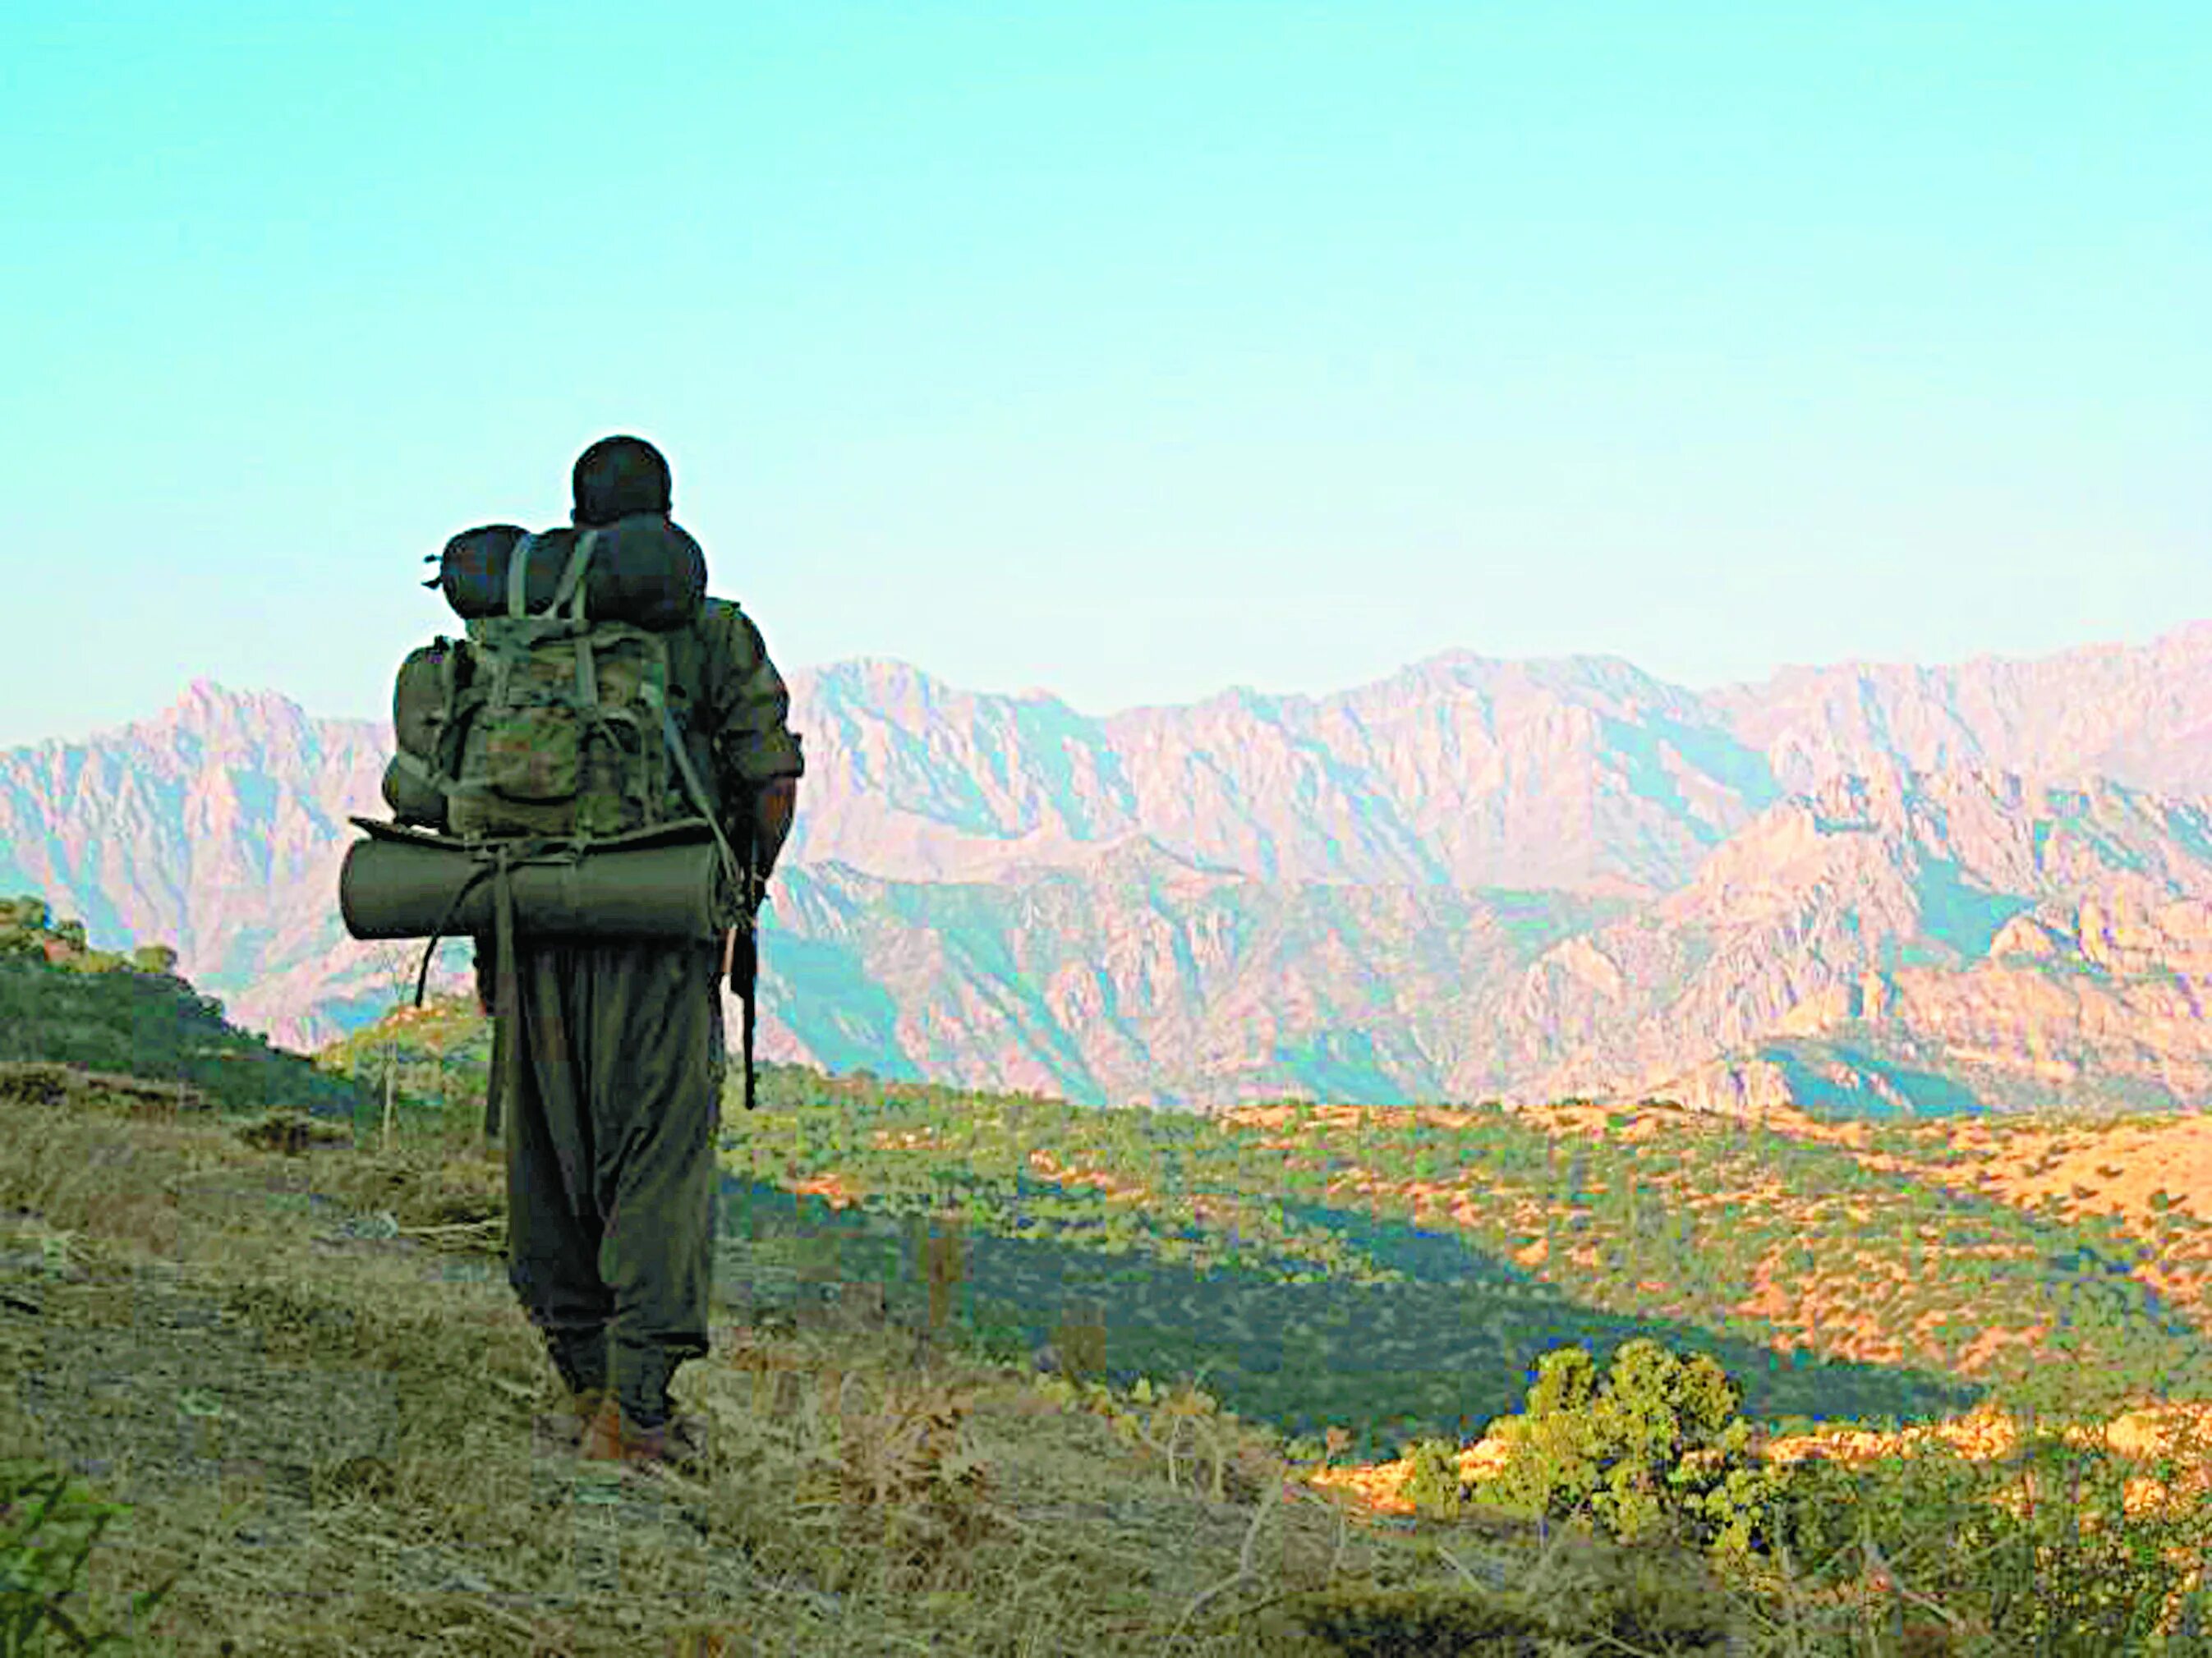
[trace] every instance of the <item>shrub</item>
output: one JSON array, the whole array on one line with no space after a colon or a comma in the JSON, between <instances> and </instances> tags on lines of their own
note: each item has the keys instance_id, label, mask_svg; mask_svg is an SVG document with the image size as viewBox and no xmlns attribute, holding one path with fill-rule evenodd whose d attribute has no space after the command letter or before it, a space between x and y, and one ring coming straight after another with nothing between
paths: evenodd
<instances>
[{"instance_id":1,"label":"shrub","mask_svg":"<svg viewBox=\"0 0 2212 1658\"><path fill-rule=\"evenodd\" d=\"M113 952L88 949L74 955L64 957L57 965L66 970L87 974L109 973L125 966L125 958Z\"/></svg>"},{"instance_id":2,"label":"shrub","mask_svg":"<svg viewBox=\"0 0 2212 1658\"><path fill-rule=\"evenodd\" d=\"M33 932L43 932L51 926L51 912L46 901L35 896L22 896L10 900L0 901L0 926L14 926Z\"/></svg>"},{"instance_id":3,"label":"shrub","mask_svg":"<svg viewBox=\"0 0 2212 1658\"><path fill-rule=\"evenodd\" d=\"M1741 1391L1711 1357L1672 1354L1653 1340L1641 1339L1623 1344L1601 1385L1591 1354L1579 1346L1556 1350L1542 1359L1523 1414L1498 1422L1493 1430L1509 1449L1504 1466L1476 1483L1476 1496L1497 1507L1553 1520L1586 1522L1626 1544L1673 1535L1720 1553L1744 1554L1759 1540L1782 1481L1751 1449L1752 1425L1736 1414Z\"/></svg>"},{"instance_id":4,"label":"shrub","mask_svg":"<svg viewBox=\"0 0 2212 1658\"><path fill-rule=\"evenodd\" d=\"M1857 1467L1814 1457L1790 1469L1771 1527L1772 1557L1747 1572L1748 1581L1770 1590L1786 1576L1798 1602L1831 1606L1830 1625L1865 1631L1929 1612L1983 1643L1965 1650L2049 1653L2055 1658L2107 1658L2107 1655L2203 1652L2206 1595L2197 1577L2212 1538L2212 1523L2200 1499L2128 1511L2128 1482L2142 1473L2105 1445L2075 1446L2047 1428L2033 1432L2007 1457L1977 1464L1939 1440ZM2169 1479L2179 1472L2172 1464L2149 1471Z\"/></svg>"},{"instance_id":5,"label":"shrub","mask_svg":"<svg viewBox=\"0 0 2212 1658\"><path fill-rule=\"evenodd\" d=\"M1419 1515L1448 1520L1462 1517L1471 1490L1462 1480L1454 1448L1440 1439L1425 1439L1409 1447L1405 1453L1409 1469L1400 1492Z\"/></svg>"},{"instance_id":6,"label":"shrub","mask_svg":"<svg viewBox=\"0 0 2212 1658\"><path fill-rule=\"evenodd\" d=\"M1545 1621L1498 1599L1448 1587L1382 1587L1347 1583L1295 1596L1289 1606L1294 1625L1327 1651L1351 1658L1443 1658L1522 1643L1547 1631Z\"/></svg>"},{"instance_id":7,"label":"shrub","mask_svg":"<svg viewBox=\"0 0 2212 1658\"><path fill-rule=\"evenodd\" d=\"M1696 1564L1654 1554L1578 1553L1579 1558L1556 1555L1520 1581L1480 1587L1466 1579L1386 1586L1355 1577L1285 1597L1281 1613L1304 1639L1274 1643L1270 1649L1359 1658L1516 1658L1522 1655L1637 1654L1656 1658L1717 1657L1741 1649L1727 1593Z\"/></svg>"}]
</instances>

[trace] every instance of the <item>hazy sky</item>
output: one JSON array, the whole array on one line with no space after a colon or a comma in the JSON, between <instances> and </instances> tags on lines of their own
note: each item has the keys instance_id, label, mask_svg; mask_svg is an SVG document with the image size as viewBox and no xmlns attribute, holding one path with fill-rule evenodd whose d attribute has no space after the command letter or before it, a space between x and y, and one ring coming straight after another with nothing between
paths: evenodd
<instances>
[{"instance_id":1,"label":"hazy sky","mask_svg":"<svg viewBox=\"0 0 2212 1658\"><path fill-rule=\"evenodd\" d=\"M0 58L0 544L15 635L0 658L0 745L151 715L197 676L288 693L317 714L381 714L399 657L452 618L418 581L422 555L474 523L565 521L574 452L616 429L660 442L720 592L743 600L786 667L883 654L977 689L1051 688L1086 712L1200 697L1230 684L1320 693L1455 646L1500 657L1612 652L1691 686L1763 677L1784 663L2036 655L2211 617L2212 4L1401 2L846 3L70 3L12 9Z\"/></svg>"}]
</instances>

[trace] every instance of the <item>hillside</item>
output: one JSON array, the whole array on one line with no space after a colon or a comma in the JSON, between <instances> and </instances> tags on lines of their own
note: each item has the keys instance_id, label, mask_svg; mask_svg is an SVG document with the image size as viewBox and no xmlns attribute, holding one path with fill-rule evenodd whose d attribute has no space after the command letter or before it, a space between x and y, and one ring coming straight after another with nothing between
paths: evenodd
<instances>
[{"instance_id":1,"label":"hillside","mask_svg":"<svg viewBox=\"0 0 2212 1658\"><path fill-rule=\"evenodd\" d=\"M1522 1385L1532 1355L1563 1340L1613 1345L1640 1331L1715 1357L1743 1383L1745 1413L1759 1419L1923 1418L2033 1380L2057 1359L2086 1364L2122 1394L2212 1394L2202 1274L2212 1228L2182 1201L2099 1206L2094 1184L2052 1199L2029 1178L2045 1141L2021 1139L2022 1164L1973 1164L1926 1134L1838 1143L1809 1119L1759 1127L1666 1109L1407 1110L1286 1105L1236 1113L1221 1124L890 1086L757 1115L726 1153L732 1172L816 1193L830 1205L807 1224L841 1250L841 1276L880 1275L889 1257L873 1217L950 1204L969 1218L978 1314L1006 1321L1010 1351L1048 1337L1037 1299L1110 1294L1117 1303L1109 1362L1132 1376L1206 1360L1212 1388L1244 1414L1304 1432L1317 1411L1350 1426L1354 1398L1364 1403L1369 1449L1404 1435L1460 1432L1503 1409ZM2142 1127L2045 1131L2126 1157ZM2068 1168L2105 1168L2115 1189L2141 1177L2088 1151Z\"/></svg>"},{"instance_id":2,"label":"hillside","mask_svg":"<svg viewBox=\"0 0 2212 1658\"><path fill-rule=\"evenodd\" d=\"M951 1208L972 1234L971 1312L1018 1357L1048 1342L1057 1305L1097 1291L1125 1298L1112 1365L1125 1378L1207 1363L1222 1397L1250 1418L1301 1433L1321 1412L1373 1449L1405 1433L1457 1431L1504 1408L1543 1345L1663 1331L1671 1345L1711 1351L1744 1382L1749 1416L1902 1420L1958 1407L2088 1347L2116 1389L2212 1394L2204 1334L2212 1326L2212 1214L2191 1169L2212 1154L2197 1117L1836 1125L1781 1106L1749 1118L1673 1107L1258 1105L1211 1116L1085 1108L1041 1096L997 1096L769 1065L757 1112L726 1111L725 1171L733 1206L775 1205L813 1231L843 1279L896 1278L902 1224ZM474 1139L489 1057L489 1023L465 999L398 1008L307 1062L229 1029L217 1008L171 975L73 970L41 960L0 962L0 995L15 994L9 1057L186 1080L182 1102L248 1113L281 1105L345 1115L377 1138ZM1329 1351L1352 1333L1358 1353L1340 1378ZM750 1282L742 1248L731 1243L730 1283Z\"/></svg>"},{"instance_id":3,"label":"hillside","mask_svg":"<svg viewBox=\"0 0 2212 1658\"><path fill-rule=\"evenodd\" d=\"M1110 1369L1126 1379L1206 1363L1218 1395L1248 1417L1299 1434L1324 1415L1376 1452L1408 1434L1461 1432L1504 1407L1522 1384L1532 1352L1565 1339L1613 1345L1643 1332L1713 1355L1741 1379L1754 1419L1912 1420L1956 1409L2085 1354L2120 1394L2212 1395L2212 1131L2200 1117L2039 1116L1960 1122L1834 1123L1782 1106L1751 1119L1652 1104L1401 1108L1279 1102L1208 1116L1080 1107L1038 1095L994 1095L769 1064L755 1114L725 1110L727 1199L813 1237L815 1280L896 1283L915 1216L957 1212L969 1232L969 1317L1015 1357L1049 1344L1060 1309L1095 1293L1120 1302ZM402 1120L465 1136L479 1118L489 1026L465 1002L393 1013L319 1056L318 1065L371 1086L396 1076ZM753 1260L732 1237L721 1270L730 1293L802 1294L786 1262Z\"/></svg>"},{"instance_id":4,"label":"hillside","mask_svg":"<svg viewBox=\"0 0 2212 1658\"><path fill-rule=\"evenodd\" d=\"M298 1054L275 1049L266 1039L229 1023L221 1000L201 994L175 973L175 951L164 945L144 945L126 955L89 949L83 924L74 920L55 920L43 900L27 897L0 901L0 1061L50 1061L92 1071L155 1078L174 1090L179 1107L239 1114L287 1108L310 1114L349 1119L367 1106L363 1093Z\"/></svg>"},{"instance_id":5,"label":"hillside","mask_svg":"<svg viewBox=\"0 0 2212 1658\"><path fill-rule=\"evenodd\" d=\"M724 1460L704 1483L611 1481L532 1447L531 1419L556 1391L500 1268L501 1170L472 1142L483 1081L482 1020L453 1001L392 1017L319 1058L328 1072L393 1077L396 1142L365 1114L349 1145L267 1133L146 1085L39 1066L0 1066L0 1455L58 1461L133 1507L92 1604L173 1577L161 1652L502 1650L723 1652L775 1619L795 1655L900 1650L1154 1652L1179 1637L1206 1654L1350 1654L1348 1617L1472 1619L1510 1644L1543 1634L1562 1652L1662 1651L1838 1654L1867 1627L1856 1555L1801 1558L1797 1590L1648 1541L1622 1551L1572 1527L1542 1539L1511 1508L1433 1495L1438 1446L1486 1479L1539 1357L1571 1345L1605 1358L1641 1335L1721 1360L1778 1471L1796 1466L1804 1432L1942 1420L2002 1399L2048 1412L2209 1398L2193 1122L1978 1124L1960 1139L1778 1114L1760 1127L1668 1109L1397 1110L1279 1102L1212 1120L768 1068L757 1114L727 1106L715 1357L685 1371L678 1395L714 1422ZM1975 1497L1880 1498L1888 1556L1917 1576L1923 1544L1984 1512L2017 1470L1993 1465ZM1996 1643L1931 1649L1996 1658L2025 1613L1997 1580L1944 1578L1929 1555L1925 1582ZM1871 1441L1866 1468L1809 1463L1808 1480L1937 1479ZM2148 1636L2051 1647L2068 1655L2201 1651ZM29 984L66 1000L85 975L28 962ZM2176 1615L2169 1575L2126 1627ZM1820 1483L1806 1514L1832 1514L1844 1488ZM2146 1160L2178 1169L2167 1187L2147 1186Z\"/></svg>"},{"instance_id":6,"label":"hillside","mask_svg":"<svg viewBox=\"0 0 2212 1658\"><path fill-rule=\"evenodd\" d=\"M703 1481L622 1476L565 1458L538 1439L535 1421L556 1404L551 1378L493 1260L453 1244L453 1198L496 1181L490 1167L319 1148L285 1157L204 1123L142 1121L94 1085L60 1101L21 1094L0 1073L0 1540L21 1516L6 1500L25 1466L75 1471L77 1503L114 1503L123 1522L40 1601L41 1564L76 1558L60 1538L33 1531L28 1577L0 1581L0 1613L48 1604L83 1628L141 1631L131 1651L166 1655L477 1652L852 1655L924 1651L1151 1653L1170 1641L1210 1655L1345 1650L1298 1633L1300 1601L1319 1619L1345 1591L1419 1594L1528 1634L1658 1637L1667 1651L1718 1654L1729 1601L1699 1563L1668 1551L1665 1585L1638 1580L1623 1552L1588 1540L1550 1550L1537 1605L1515 1603L1538 1552L1525 1524L1381 1525L1308 1483L1268 1438L1221 1415L1201 1392L1059 1394L1023 1373L866 1318L768 1331L716 1318L714 1358L686 1369L678 1396L714 1424L720 1463ZM1430 1533L1496 1588L1479 1604L1441 1580ZM160 1604L134 1619L126 1598L160 1589Z\"/></svg>"},{"instance_id":7,"label":"hillside","mask_svg":"<svg viewBox=\"0 0 2212 1658\"><path fill-rule=\"evenodd\" d=\"M1248 1417L1300 1434L1324 1415L1376 1451L1409 1434L1464 1432L1516 1395L1533 1353L1564 1339L1610 1345L1644 1331L1715 1356L1744 1383L1746 1413L1759 1419L1923 1419L2032 1380L2055 1360L2087 1363L2123 1394L2212 1394L2206 1336L2212 1328L2212 1222L2198 1166L2212 1157L2212 1133L2198 1117L1837 1125L1783 1108L1756 1122L1668 1108L1398 1108L1279 1103L1205 1118L1083 1108L1036 1096L990 1096L770 1066L757 1114L729 1113L724 1157L732 1202L770 1208L814 1239L813 1280L893 1283L913 1216L957 1212L969 1231L969 1315L1014 1357L1050 1343L1059 1308L1096 1294L1118 1303L1109 1367L1125 1378L1205 1363L1218 1395ZM369 1067L394 1039L416 1110L442 1084L465 1121L481 1090L481 1048L465 1072L432 1055L466 1047L469 1014L448 1011L430 1044L410 1047L410 1015L347 1045ZM722 1272L732 1294L803 1295L787 1261L752 1260L733 1238Z\"/></svg>"}]
</instances>

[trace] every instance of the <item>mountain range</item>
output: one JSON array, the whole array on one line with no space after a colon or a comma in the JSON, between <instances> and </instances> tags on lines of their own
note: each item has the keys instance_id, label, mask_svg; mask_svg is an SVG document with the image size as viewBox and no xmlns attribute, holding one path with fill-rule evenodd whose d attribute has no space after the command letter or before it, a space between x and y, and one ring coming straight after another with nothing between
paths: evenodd
<instances>
[{"instance_id":1,"label":"mountain range","mask_svg":"<svg viewBox=\"0 0 2212 1658\"><path fill-rule=\"evenodd\" d=\"M1290 1096L1362 1102L1664 1096L1719 1110L1790 1104L1836 1114L2193 1106L2212 1090L2212 1050L2200 1016L2212 955L2212 623L2193 623L2141 646L2094 646L2037 659L1788 669L1761 683L1691 691L1609 656L1510 661L1449 652L1375 683L1318 698L1231 690L1200 703L1088 716L1048 695L975 693L886 659L843 661L790 677L810 770L763 938L764 1057L1102 1102L1208 1108ZM0 891L40 893L104 944L161 940L238 1021L289 1046L317 1045L374 1018L411 978L412 950L346 939L335 911L335 875L357 814L379 816L387 723L310 717L286 698L198 681L156 717L88 739L0 751ZM449 984L465 958L453 949L433 980Z\"/></svg>"}]
</instances>

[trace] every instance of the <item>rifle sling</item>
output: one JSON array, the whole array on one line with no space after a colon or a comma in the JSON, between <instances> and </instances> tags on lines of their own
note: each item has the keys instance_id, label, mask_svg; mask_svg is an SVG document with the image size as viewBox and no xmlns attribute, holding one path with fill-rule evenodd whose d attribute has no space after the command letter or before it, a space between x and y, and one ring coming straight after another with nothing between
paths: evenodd
<instances>
[{"instance_id":1,"label":"rifle sling","mask_svg":"<svg viewBox=\"0 0 2212 1658\"><path fill-rule=\"evenodd\" d=\"M489 1139L499 1134L502 1099L507 1091L520 1090L522 1049L514 1026L519 1010L519 981L512 877L514 864L539 850L533 843L498 842L477 851L482 864L458 890L428 942L418 974L415 1005L420 1009L424 1000L428 970L439 944L465 898L487 878L494 883L496 967L494 1003L494 1054L488 1084L484 1133Z\"/></svg>"},{"instance_id":2,"label":"rifle sling","mask_svg":"<svg viewBox=\"0 0 2212 1658\"><path fill-rule=\"evenodd\" d=\"M486 1138L499 1135L501 1098L509 1090L520 1095L522 1082L523 1049L519 1027L520 996L509 848L501 847L497 854L495 913L497 971L495 994L495 1028L506 1036L505 1064L495 1068L487 1090Z\"/></svg>"}]
</instances>

